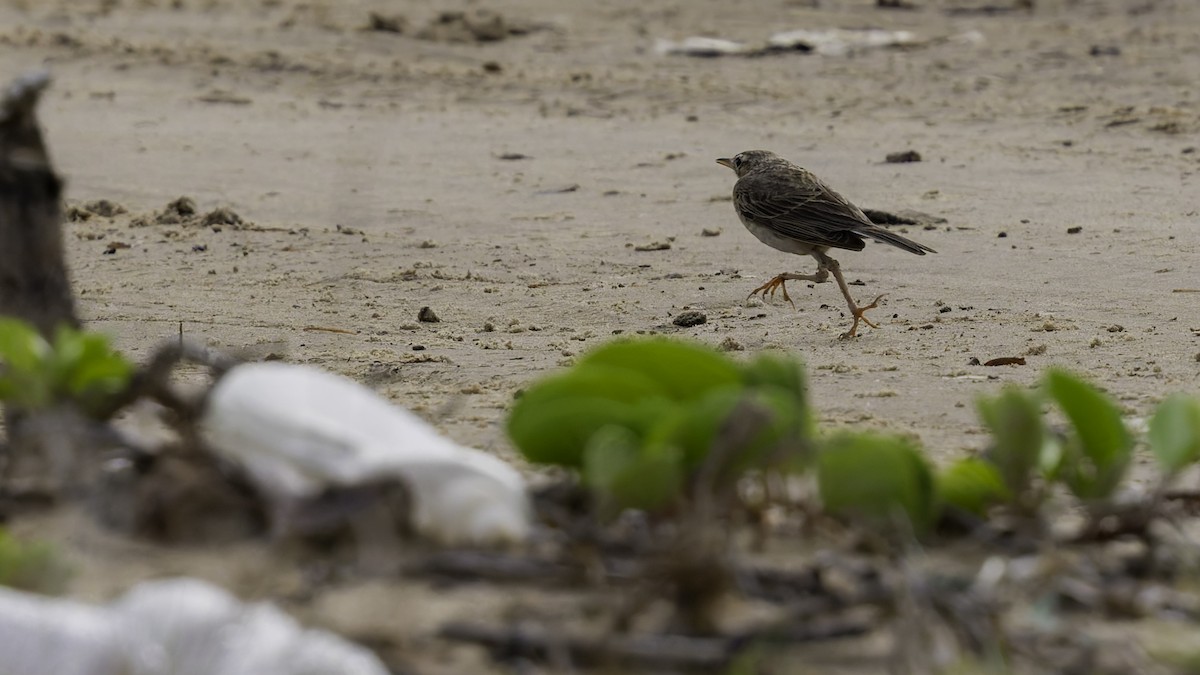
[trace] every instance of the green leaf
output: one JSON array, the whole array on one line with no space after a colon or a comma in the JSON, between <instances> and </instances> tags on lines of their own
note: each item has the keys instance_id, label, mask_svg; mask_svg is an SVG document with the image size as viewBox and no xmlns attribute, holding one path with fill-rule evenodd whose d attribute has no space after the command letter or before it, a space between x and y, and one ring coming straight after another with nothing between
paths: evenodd
<instances>
[{"instance_id":1,"label":"green leaf","mask_svg":"<svg viewBox=\"0 0 1200 675\"><path fill-rule=\"evenodd\" d=\"M1149 425L1149 441L1151 450L1169 474L1174 474L1188 465L1200 459L1200 400L1186 395L1177 394L1167 398L1158 407Z\"/></svg>"},{"instance_id":2,"label":"green leaf","mask_svg":"<svg viewBox=\"0 0 1200 675\"><path fill-rule=\"evenodd\" d=\"M988 459L997 467L1005 485L1012 494L1021 495L1027 490L1033 471L1038 465L1045 441L1045 426L1037 398L1032 395L1014 387L1008 387L999 395L993 398L980 397L977 401L977 407L980 417L991 433L993 445L988 454Z\"/></svg>"},{"instance_id":3,"label":"green leaf","mask_svg":"<svg viewBox=\"0 0 1200 675\"><path fill-rule=\"evenodd\" d=\"M55 359L60 363L63 374L59 386L66 395L79 400L100 399L117 394L127 387L134 370L133 365L111 348L107 336L97 333L70 331L75 334L67 337L63 346L56 350Z\"/></svg>"},{"instance_id":4,"label":"green leaf","mask_svg":"<svg viewBox=\"0 0 1200 675\"><path fill-rule=\"evenodd\" d=\"M965 458L953 464L937 475L938 496L943 503L966 512L981 516L985 515L988 508L1011 499L1011 493L1005 485L999 469L991 463L977 458Z\"/></svg>"},{"instance_id":5,"label":"green leaf","mask_svg":"<svg viewBox=\"0 0 1200 675\"><path fill-rule=\"evenodd\" d=\"M808 386L804 367L802 362L785 354L770 352L764 352L742 367L743 375L747 384L752 387L771 386L788 391L802 404L806 404L808 399Z\"/></svg>"},{"instance_id":6,"label":"green leaf","mask_svg":"<svg viewBox=\"0 0 1200 675\"><path fill-rule=\"evenodd\" d=\"M816 436L817 431L815 417L809 404L807 378L803 363L798 359L783 354L772 352L764 352L743 367L744 376L748 385L755 389L772 392L773 397L779 392L787 392L792 399L787 404L788 413L787 418L792 424L791 433L795 434L796 439L805 442Z\"/></svg>"},{"instance_id":7,"label":"green leaf","mask_svg":"<svg viewBox=\"0 0 1200 675\"><path fill-rule=\"evenodd\" d=\"M591 435L584 452L583 475L585 484L598 492L616 509L632 508L654 510L670 504L682 494L683 472L678 454L661 445L658 452L647 452L638 436L627 428L615 426L604 426Z\"/></svg>"},{"instance_id":8,"label":"green leaf","mask_svg":"<svg viewBox=\"0 0 1200 675\"><path fill-rule=\"evenodd\" d=\"M671 398L680 401L696 400L712 390L741 383L743 377L735 364L716 351L701 345L677 340L657 339L642 339L611 342L587 354L580 362L580 366L605 366L632 370L649 378Z\"/></svg>"},{"instance_id":9,"label":"green leaf","mask_svg":"<svg viewBox=\"0 0 1200 675\"><path fill-rule=\"evenodd\" d=\"M703 465L719 442L737 442L740 446L726 450L726 470L736 476L752 468L762 468L772 452L785 444L798 445L803 431L803 412L790 392L774 387L767 387L757 390L748 390L738 387L727 387L709 392L704 398L681 409L682 414L650 432L649 439L675 444L681 449L684 465L691 470ZM754 406L755 415L749 419L738 418L738 414L751 414L742 406ZM740 421L753 426L746 429L735 428Z\"/></svg>"},{"instance_id":10,"label":"green leaf","mask_svg":"<svg viewBox=\"0 0 1200 675\"><path fill-rule=\"evenodd\" d=\"M541 379L527 389L517 401L515 409L524 406L536 406L543 402L575 397L592 397L624 402L635 402L648 398L668 396L665 389L648 376L633 369L602 364L580 364L568 371Z\"/></svg>"},{"instance_id":11,"label":"green leaf","mask_svg":"<svg viewBox=\"0 0 1200 675\"><path fill-rule=\"evenodd\" d=\"M655 422L655 415L665 415L671 406L662 389L650 378L629 369L604 365L580 365L567 372L546 378L532 385L516 402L508 418L507 431L517 447L527 459L534 462L579 467L582 462L583 450L591 434L602 426L615 424L627 426L640 432Z\"/></svg>"},{"instance_id":12,"label":"green leaf","mask_svg":"<svg viewBox=\"0 0 1200 675\"><path fill-rule=\"evenodd\" d=\"M597 430L610 425L622 426L638 437L657 420L673 411L673 404L660 399L649 399L640 403L629 403L606 398L578 396L552 400L539 400L529 405L522 399L509 417L507 428L509 436L525 458L531 462L576 467L582 466L584 450L592 436Z\"/></svg>"},{"instance_id":13,"label":"green leaf","mask_svg":"<svg viewBox=\"0 0 1200 675\"><path fill-rule=\"evenodd\" d=\"M50 346L34 328L26 322L10 318L0 318L0 401L23 408L34 408L43 407L51 401L52 381L46 365L52 351Z\"/></svg>"},{"instance_id":14,"label":"green leaf","mask_svg":"<svg viewBox=\"0 0 1200 675\"><path fill-rule=\"evenodd\" d=\"M36 371L51 352L50 346L30 324L21 320L6 317L0 319L0 359L8 369L27 371Z\"/></svg>"},{"instance_id":15,"label":"green leaf","mask_svg":"<svg viewBox=\"0 0 1200 675\"><path fill-rule=\"evenodd\" d=\"M1131 457L1134 442L1125 427L1118 408L1105 394L1077 377L1063 371L1053 370L1045 376L1045 385L1048 392L1061 409L1073 427L1073 434L1066 445L1060 471L1062 478L1075 495L1084 500L1103 499L1111 495L1120 483Z\"/></svg>"},{"instance_id":16,"label":"green leaf","mask_svg":"<svg viewBox=\"0 0 1200 675\"><path fill-rule=\"evenodd\" d=\"M905 515L916 533L924 532L933 521L934 489L932 474L923 457L909 441L901 438L870 433L845 432L832 437L822 449L817 458L818 483L823 504L831 512L860 517L886 527L892 525L897 515Z\"/></svg>"},{"instance_id":17,"label":"green leaf","mask_svg":"<svg viewBox=\"0 0 1200 675\"><path fill-rule=\"evenodd\" d=\"M1065 452L1061 440L1053 434L1047 433L1044 438L1043 444L1038 457L1038 469L1047 480L1056 481L1060 479Z\"/></svg>"}]
</instances>

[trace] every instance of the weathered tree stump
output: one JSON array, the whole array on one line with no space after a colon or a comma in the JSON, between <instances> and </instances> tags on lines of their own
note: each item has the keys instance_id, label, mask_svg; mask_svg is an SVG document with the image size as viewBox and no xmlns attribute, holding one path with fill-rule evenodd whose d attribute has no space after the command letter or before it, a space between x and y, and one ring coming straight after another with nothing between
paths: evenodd
<instances>
[{"instance_id":1,"label":"weathered tree stump","mask_svg":"<svg viewBox=\"0 0 1200 675\"><path fill-rule=\"evenodd\" d=\"M52 167L36 117L36 104L51 80L44 72L21 77L7 87L0 102L0 314L26 320L49 340L59 325L79 326L62 243L62 181ZM5 476L27 478L33 475L48 481L34 480L40 489L60 485L73 470L79 440L90 424L71 407L58 407L33 415L5 409L5 423L8 439L6 450L0 457Z\"/></svg>"},{"instance_id":2,"label":"weathered tree stump","mask_svg":"<svg viewBox=\"0 0 1200 675\"><path fill-rule=\"evenodd\" d=\"M35 110L38 99L49 83L48 75L41 73L22 77L9 86L0 102L0 314L27 320L49 339L59 324L79 327L63 249L61 195L64 182L53 170L38 124Z\"/></svg>"}]
</instances>

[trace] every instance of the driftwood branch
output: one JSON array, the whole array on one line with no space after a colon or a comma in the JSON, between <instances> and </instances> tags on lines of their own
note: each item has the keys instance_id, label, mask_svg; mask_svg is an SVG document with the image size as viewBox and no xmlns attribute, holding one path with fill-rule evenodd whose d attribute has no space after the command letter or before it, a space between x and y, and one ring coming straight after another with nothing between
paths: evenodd
<instances>
[{"instance_id":1,"label":"driftwood branch","mask_svg":"<svg viewBox=\"0 0 1200 675\"><path fill-rule=\"evenodd\" d=\"M754 646L796 644L860 636L872 631L878 623L874 617L849 617L782 627L770 627L732 636L702 637L683 635L640 634L636 635L621 634L604 637L579 637L533 625L495 627L471 622L450 622L439 631L442 639L472 643L486 647L498 661L525 659L550 663L562 669L600 666L699 671L725 671L741 651Z\"/></svg>"}]
</instances>

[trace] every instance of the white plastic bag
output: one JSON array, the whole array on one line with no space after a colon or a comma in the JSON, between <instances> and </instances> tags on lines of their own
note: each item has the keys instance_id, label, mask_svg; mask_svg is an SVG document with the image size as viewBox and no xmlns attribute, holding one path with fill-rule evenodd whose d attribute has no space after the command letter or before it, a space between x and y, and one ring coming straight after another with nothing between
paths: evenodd
<instances>
[{"instance_id":1,"label":"white plastic bag","mask_svg":"<svg viewBox=\"0 0 1200 675\"><path fill-rule=\"evenodd\" d=\"M328 487L348 487L387 477L401 478L413 498L413 527L422 535L443 543L486 545L524 541L530 530L530 510L523 477L511 466L490 454L458 445L409 412L393 405L364 386L346 378L309 366L268 362L239 365L230 370L212 389L201 423L203 439L211 449L244 467L258 487L280 503L316 496Z\"/></svg>"},{"instance_id":2,"label":"white plastic bag","mask_svg":"<svg viewBox=\"0 0 1200 675\"><path fill-rule=\"evenodd\" d=\"M141 583L106 608L0 588L0 675L328 675L385 675L389 672L372 652L325 631L306 629L271 604L244 604L225 591L203 581L185 578Z\"/></svg>"}]
</instances>

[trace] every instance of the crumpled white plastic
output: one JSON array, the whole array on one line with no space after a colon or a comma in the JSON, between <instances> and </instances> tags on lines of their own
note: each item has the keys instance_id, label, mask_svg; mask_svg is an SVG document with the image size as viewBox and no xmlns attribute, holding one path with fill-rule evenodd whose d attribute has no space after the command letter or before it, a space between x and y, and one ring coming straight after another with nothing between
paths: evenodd
<instances>
[{"instance_id":1,"label":"crumpled white plastic","mask_svg":"<svg viewBox=\"0 0 1200 675\"><path fill-rule=\"evenodd\" d=\"M841 56L857 50L887 47L918 45L918 38L913 32L901 30L897 31L877 29L827 29L825 30L794 30L774 34L767 40L770 47L784 49L791 49L803 46L819 54L833 56Z\"/></svg>"},{"instance_id":2,"label":"crumpled white plastic","mask_svg":"<svg viewBox=\"0 0 1200 675\"><path fill-rule=\"evenodd\" d=\"M524 479L512 466L492 455L458 445L412 413L389 403L366 387L344 377L308 366L268 362L237 365L221 378L211 392L200 425L203 440L213 451L242 466L261 490L281 503L316 496L329 487L350 487L387 477L400 477L412 497L412 525L419 534L445 544L491 545L524 541L530 530L530 508Z\"/></svg>"},{"instance_id":3,"label":"crumpled white plastic","mask_svg":"<svg viewBox=\"0 0 1200 675\"><path fill-rule=\"evenodd\" d=\"M224 590L203 581L183 578L142 582L112 604L103 607L0 588L0 672L4 675L327 675L387 675L387 668L368 650L323 630L305 629L277 608L267 603L244 604Z\"/></svg>"},{"instance_id":4,"label":"crumpled white plastic","mask_svg":"<svg viewBox=\"0 0 1200 675\"><path fill-rule=\"evenodd\" d=\"M869 49L889 47L912 47L927 44L913 32L900 30L896 31L876 29L835 29L805 30L801 29L775 33L768 38L765 44L757 43L748 44L715 37L692 36L679 41L663 40L656 41L655 50L658 54L701 57L736 56L757 56L781 50L803 49L827 56L842 56ZM961 40L973 44L981 40L982 35L963 34Z\"/></svg>"}]
</instances>

